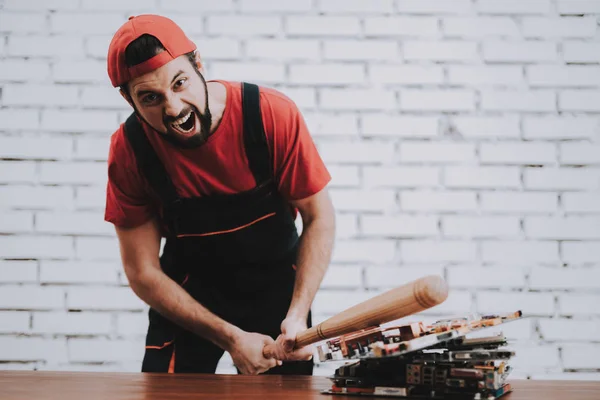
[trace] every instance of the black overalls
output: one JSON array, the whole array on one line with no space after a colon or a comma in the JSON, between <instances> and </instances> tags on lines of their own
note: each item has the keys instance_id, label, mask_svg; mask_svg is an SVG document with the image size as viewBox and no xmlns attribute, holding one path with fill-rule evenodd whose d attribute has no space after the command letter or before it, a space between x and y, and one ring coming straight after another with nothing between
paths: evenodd
<instances>
[{"instance_id":1,"label":"black overalls","mask_svg":"<svg viewBox=\"0 0 600 400\"><path fill-rule=\"evenodd\" d=\"M280 325L286 315L293 293L298 236L291 208L277 190L272 169L273 162L268 147L261 118L258 87L252 84L242 83L244 144L249 166L257 184L254 189L233 195L215 195L186 198L180 197L144 133L134 113L125 122L125 134L132 146L139 168L161 200L163 217L169 232L160 262L164 272L183 287L189 294L213 313L248 332L257 332L276 338L280 333ZM224 351L212 343L178 326L150 308L146 348L142 368L142 372L186 372L213 373ZM266 372L273 374L312 374L313 361L287 362Z\"/></svg>"}]
</instances>

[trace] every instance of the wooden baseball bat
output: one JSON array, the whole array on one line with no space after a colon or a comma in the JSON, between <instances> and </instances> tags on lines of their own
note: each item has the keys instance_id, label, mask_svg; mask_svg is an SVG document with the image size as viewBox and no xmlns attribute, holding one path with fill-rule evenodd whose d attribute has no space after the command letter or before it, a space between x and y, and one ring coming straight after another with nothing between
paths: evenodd
<instances>
[{"instance_id":1,"label":"wooden baseball bat","mask_svg":"<svg viewBox=\"0 0 600 400\"><path fill-rule=\"evenodd\" d=\"M327 339L388 322L419 312L437 305L445 301L448 295L448 288L446 282L439 276L432 275L423 277L399 287L390 290L368 300L347 309L315 326L297 334L295 349ZM263 355L267 358L273 357L275 345L266 345L263 350Z\"/></svg>"}]
</instances>

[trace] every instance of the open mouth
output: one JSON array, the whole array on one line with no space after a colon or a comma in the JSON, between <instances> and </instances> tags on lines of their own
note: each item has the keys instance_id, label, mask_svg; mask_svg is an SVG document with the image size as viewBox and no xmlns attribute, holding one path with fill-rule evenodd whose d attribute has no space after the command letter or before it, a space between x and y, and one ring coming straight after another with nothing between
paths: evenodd
<instances>
[{"instance_id":1,"label":"open mouth","mask_svg":"<svg viewBox=\"0 0 600 400\"><path fill-rule=\"evenodd\" d=\"M195 128L196 122L195 113L191 110L187 115L181 118L170 124L173 129L179 133L184 134L189 134L195 132Z\"/></svg>"}]
</instances>

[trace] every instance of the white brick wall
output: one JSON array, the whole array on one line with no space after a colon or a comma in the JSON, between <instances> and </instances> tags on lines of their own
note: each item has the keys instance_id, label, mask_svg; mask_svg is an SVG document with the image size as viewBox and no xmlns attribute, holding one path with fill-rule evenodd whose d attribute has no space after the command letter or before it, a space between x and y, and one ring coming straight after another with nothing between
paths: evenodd
<instances>
[{"instance_id":1,"label":"white brick wall","mask_svg":"<svg viewBox=\"0 0 600 400\"><path fill-rule=\"evenodd\" d=\"M540 379L600 379L599 366L600 236L600 72L599 0L387 0L365 1L321 0L181 0L131 1L5 0L0 11L0 349L0 369L139 371L148 309L127 287L113 227L103 221L109 136L131 110L109 83L106 73L106 51L113 32L130 14L162 13L178 21L197 43L211 78L253 81L282 90L299 105L332 176L331 193L337 212L338 229L333 261L313 306L316 322L375 294L426 274L442 274L452 287L448 302L424 313L428 319L466 313L522 310L532 317L505 328L517 347L516 376ZM219 371L229 372L231 360L225 357ZM322 376L331 371L324 364L314 372Z\"/></svg>"}]
</instances>

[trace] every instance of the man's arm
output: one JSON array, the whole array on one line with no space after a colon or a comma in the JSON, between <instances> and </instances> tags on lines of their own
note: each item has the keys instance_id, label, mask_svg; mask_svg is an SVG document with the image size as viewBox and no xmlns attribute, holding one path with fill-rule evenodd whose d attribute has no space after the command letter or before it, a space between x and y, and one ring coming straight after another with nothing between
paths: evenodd
<instances>
[{"instance_id":1,"label":"man's arm","mask_svg":"<svg viewBox=\"0 0 600 400\"><path fill-rule=\"evenodd\" d=\"M194 299L182 288L162 271L159 260L160 236L156 220L151 220L135 228L127 229L116 227L124 269L132 289L137 296L161 314L179 325L212 342L230 353L237 367L244 373L256 374L268 370L279 363L274 359L267 359L262 356L263 345L274 342L269 336L246 332L213 314Z\"/></svg>"},{"instance_id":2,"label":"man's arm","mask_svg":"<svg viewBox=\"0 0 600 400\"><path fill-rule=\"evenodd\" d=\"M286 318L282 323L282 334L278 339L278 344L282 345L285 352L290 352L295 344L295 337L298 332L306 329L306 320L312 303L330 262L335 234L335 211L326 187L319 192L305 199L292 202L292 205L298 208L303 222L303 230L300 240L297 262L296 278L292 300ZM282 359L291 358L283 355L279 353L278 358Z\"/></svg>"}]
</instances>

